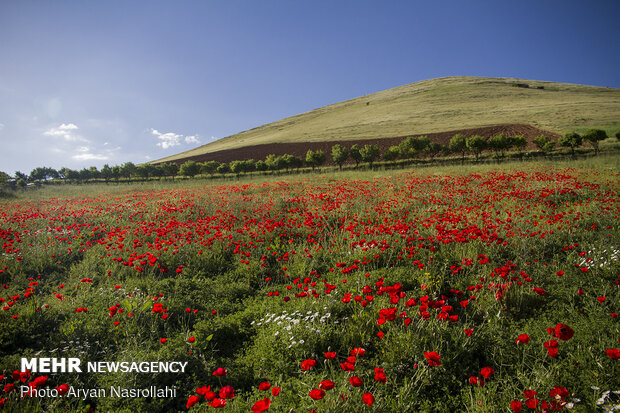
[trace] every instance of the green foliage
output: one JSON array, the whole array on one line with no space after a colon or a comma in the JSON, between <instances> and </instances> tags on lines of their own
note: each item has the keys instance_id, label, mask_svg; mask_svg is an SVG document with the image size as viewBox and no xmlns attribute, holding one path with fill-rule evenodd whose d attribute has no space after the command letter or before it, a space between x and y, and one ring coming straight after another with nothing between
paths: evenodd
<instances>
[{"instance_id":1,"label":"green foliage","mask_svg":"<svg viewBox=\"0 0 620 413\"><path fill-rule=\"evenodd\" d=\"M228 164L224 163L222 163L217 167L216 171L221 174L223 175L229 172L230 172L230 168Z\"/></svg>"},{"instance_id":2,"label":"green foliage","mask_svg":"<svg viewBox=\"0 0 620 413\"><path fill-rule=\"evenodd\" d=\"M525 137L521 135L516 135L512 137L511 136L512 146L514 146L520 153L527 145L527 141Z\"/></svg>"},{"instance_id":3,"label":"green foliage","mask_svg":"<svg viewBox=\"0 0 620 413\"><path fill-rule=\"evenodd\" d=\"M362 160L362 157L359 146L358 144L353 144L355 145L352 145L349 151L350 156L354 161L357 167Z\"/></svg>"},{"instance_id":4,"label":"green foliage","mask_svg":"<svg viewBox=\"0 0 620 413\"><path fill-rule=\"evenodd\" d=\"M430 144L430 139L426 136L422 136L418 137L407 137L399 144L399 148L402 158L412 158L419 157L421 153L427 149Z\"/></svg>"},{"instance_id":5,"label":"green foliage","mask_svg":"<svg viewBox=\"0 0 620 413\"><path fill-rule=\"evenodd\" d=\"M450 140L448 146L451 152L457 153L461 153L463 162L465 154L468 148L467 145L467 137L462 134L454 134Z\"/></svg>"},{"instance_id":6,"label":"green foliage","mask_svg":"<svg viewBox=\"0 0 620 413\"><path fill-rule=\"evenodd\" d=\"M212 160L213 161L207 161L201 164L200 165L200 173L213 175L217 170L220 165L220 163Z\"/></svg>"},{"instance_id":7,"label":"green foliage","mask_svg":"<svg viewBox=\"0 0 620 413\"><path fill-rule=\"evenodd\" d=\"M400 150L398 146L390 146L385 152L382 157L387 161L393 161L399 158L400 156Z\"/></svg>"},{"instance_id":8,"label":"green foliage","mask_svg":"<svg viewBox=\"0 0 620 413\"><path fill-rule=\"evenodd\" d=\"M582 136L575 132L571 132L565 134L558 139L558 144L563 147L570 147L572 155L574 155L574 151L576 147L582 146Z\"/></svg>"},{"instance_id":9,"label":"green foliage","mask_svg":"<svg viewBox=\"0 0 620 413\"><path fill-rule=\"evenodd\" d=\"M502 134L491 136L487 142L488 147L495 151L497 154L501 154L501 157L504 157L506 151L510 149L513 145L513 142L511 138L507 136Z\"/></svg>"},{"instance_id":10,"label":"green foliage","mask_svg":"<svg viewBox=\"0 0 620 413\"><path fill-rule=\"evenodd\" d=\"M318 150L317 151L307 150L305 161L307 165L309 165L314 171L315 167L322 165L325 162L326 158L324 151Z\"/></svg>"},{"instance_id":11,"label":"green foliage","mask_svg":"<svg viewBox=\"0 0 620 413\"><path fill-rule=\"evenodd\" d=\"M368 145L368 144L361 148L360 152L362 159L362 161L367 162L369 163L371 168L375 160L380 157L380 152L378 146L376 145Z\"/></svg>"},{"instance_id":12,"label":"green foliage","mask_svg":"<svg viewBox=\"0 0 620 413\"><path fill-rule=\"evenodd\" d=\"M179 173L182 175L192 177L200 173L201 167L201 165L194 161L191 160L184 163L180 166Z\"/></svg>"},{"instance_id":13,"label":"green foliage","mask_svg":"<svg viewBox=\"0 0 620 413\"><path fill-rule=\"evenodd\" d=\"M591 143L595 150L595 153L598 154L599 150L599 142L608 138L607 134L604 130L598 129L590 129L583 133L583 140L587 141L587 142Z\"/></svg>"},{"instance_id":14,"label":"green foliage","mask_svg":"<svg viewBox=\"0 0 620 413\"><path fill-rule=\"evenodd\" d=\"M349 155L348 149L339 144L337 144L332 146L331 150L331 154L333 162L338 165L341 170L342 168L342 164L348 159Z\"/></svg>"},{"instance_id":15,"label":"green foliage","mask_svg":"<svg viewBox=\"0 0 620 413\"><path fill-rule=\"evenodd\" d=\"M472 137L467 138L466 143L468 150L474 153L477 161L480 154L487 146L487 142L482 136L476 135L470 136Z\"/></svg>"}]
</instances>

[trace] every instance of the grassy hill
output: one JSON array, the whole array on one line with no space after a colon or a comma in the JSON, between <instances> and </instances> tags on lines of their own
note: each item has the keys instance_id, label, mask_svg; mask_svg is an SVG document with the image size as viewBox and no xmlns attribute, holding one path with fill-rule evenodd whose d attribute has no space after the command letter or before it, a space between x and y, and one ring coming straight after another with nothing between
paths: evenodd
<instances>
[{"instance_id":1,"label":"grassy hill","mask_svg":"<svg viewBox=\"0 0 620 413\"><path fill-rule=\"evenodd\" d=\"M461 77L446 77L413 83L323 107L235 134L219 140L182 153L154 161L155 163L171 161L218 151L272 143L295 142L318 142L382 138L473 128L487 125L521 123L560 133L568 131L582 131L592 127L604 129L611 133L620 128L620 89L507 78Z\"/></svg>"}]
</instances>

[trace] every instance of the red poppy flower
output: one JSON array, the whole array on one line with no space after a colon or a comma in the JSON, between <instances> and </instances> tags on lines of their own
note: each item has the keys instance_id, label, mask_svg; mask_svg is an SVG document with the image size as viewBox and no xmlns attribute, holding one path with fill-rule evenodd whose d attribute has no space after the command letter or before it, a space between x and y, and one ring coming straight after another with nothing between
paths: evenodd
<instances>
[{"instance_id":1,"label":"red poppy flower","mask_svg":"<svg viewBox=\"0 0 620 413\"><path fill-rule=\"evenodd\" d=\"M620 359L620 349L612 348L613 349L608 349L607 348L606 353L611 359L616 360Z\"/></svg>"},{"instance_id":2,"label":"red poppy flower","mask_svg":"<svg viewBox=\"0 0 620 413\"><path fill-rule=\"evenodd\" d=\"M325 380L321 382L319 386L320 389L329 390L333 389L335 387L335 383L333 381L329 380Z\"/></svg>"},{"instance_id":3,"label":"red poppy flower","mask_svg":"<svg viewBox=\"0 0 620 413\"><path fill-rule=\"evenodd\" d=\"M425 352L424 355L427 360L429 365L432 366L440 366L442 365L440 361L439 361L441 357L437 352L432 351L430 352Z\"/></svg>"},{"instance_id":4,"label":"red poppy flower","mask_svg":"<svg viewBox=\"0 0 620 413\"><path fill-rule=\"evenodd\" d=\"M268 382L263 382L261 383L260 383L258 388L259 388L260 391L265 391L271 388L271 384Z\"/></svg>"},{"instance_id":5,"label":"red poppy flower","mask_svg":"<svg viewBox=\"0 0 620 413\"><path fill-rule=\"evenodd\" d=\"M274 396L278 396L280 394L281 390L281 388L279 387L273 387L272 390L272 395Z\"/></svg>"},{"instance_id":6,"label":"red poppy flower","mask_svg":"<svg viewBox=\"0 0 620 413\"><path fill-rule=\"evenodd\" d=\"M340 363L341 367L344 371L353 371L355 370L355 366L353 363L346 361L348 362Z\"/></svg>"},{"instance_id":7,"label":"red poppy flower","mask_svg":"<svg viewBox=\"0 0 620 413\"><path fill-rule=\"evenodd\" d=\"M365 349L361 348L355 348L351 350L350 354L353 356L364 356L365 354Z\"/></svg>"},{"instance_id":8,"label":"red poppy flower","mask_svg":"<svg viewBox=\"0 0 620 413\"><path fill-rule=\"evenodd\" d=\"M511 401L510 406L513 412L516 413L521 413L522 409L522 402L520 401Z\"/></svg>"},{"instance_id":9,"label":"red poppy flower","mask_svg":"<svg viewBox=\"0 0 620 413\"><path fill-rule=\"evenodd\" d=\"M312 359L306 359L301 363L301 367L302 371L306 371L315 366L316 364L316 360Z\"/></svg>"},{"instance_id":10,"label":"red poppy flower","mask_svg":"<svg viewBox=\"0 0 620 413\"><path fill-rule=\"evenodd\" d=\"M159 341L163 344L165 344L167 340L167 338L160 338L160 339Z\"/></svg>"},{"instance_id":11,"label":"red poppy flower","mask_svg":"<svg viewBox=\"0 0 620 413\"><path fill-rule=\"evenodd\" d=\"M494 369L490 367L485 367L481 369L480 374L480 375L486 379L487 379L495 373Z\"/></svg>"},{"instance_id":12,"label":"red poppy flower","mask_svg":"<svg viewBox=\"0 0 620 413\"><path fill-rule=\"evenodd\" d=\"M216 398L212 401L207 403L212 407L217 408L223 408L227 403L225 399L221 398Z\"/></svg>"},{"instance_id":13,"label":"red poppy flower","mask_svg":"<svg viewBox=\"0 0 620 413\"><path fill-rule=\"evenodd\" d=\"M375 399L373 395L371 393L367 392L365 392L362 396L362 400L366 405L370 406L374 403Z\"/></svg>"},{"instance_id":14,"label":"red poppy flower","mask_svg":"<svg viewBox=\"0 0 620 413\"><path fill-rule=\"evenodd\" d=\"M194 343L195 341L195 337L193 336L188 339L189 343Z\"/></svg>"},{"instance_id":15,"label":"red poppy flower","mask_svg":"<svg viewBox=\"0 0 620 413\"><path fill-rule=\"evenodd\" d=\"M255 413L261 413L269 409L271 402L272 401L268 398L264 398L264 399L258 401L251 407L251 411Z\"/></svg>"},{"instance_id":16,"label":"red poppy flower","mask_svg":"<svg viewBox=\"0 0 620 413\"><path fill-rule=\"evenodd\" d=\"M317 400L323 399L325 395L325 391L324 391L320 389L314 389L310 391L309 395L312 399Z\"/></svg>"},{"instance_id":17,"label":"red poppy flower","mask_svg":"<svg viewBox=\"0 0 620 413\"><path fill-rule=\"evenodd\" d=\"M379 382L386 383L387 379L383 369L378 367L376 368L375 369L375 375L374 379Z\"/></svg>"},{"instance_id":18,"label":"red poppy flower","mask_svg":"<svg viewBox=\"0 0 620 413\"><path fill-rule=\"evenodd\" d=\"M215 376L221 376L219 377L226 376L227 372L227 370L221 367L219 367L211 374Z\"/></svg>"},{"instance_id":19,"label":"red poppy flower","mask_svg":"<svg viewBox=\"0 0 620 413\"><path fill-rule=\"evenodd\" d=\"M59 395L63 395L67 393L69 389L69 388L68 384L64 384L57 386L56 389L57 390Z\"/></svg>"},{"instance_id":20,"label":"red poppy flower","mask_svg":"<svg viewBox=\"0 0 620 413\"><path fill-rule=\"evenodd\" d=\"M233 399L235 396L234 391L235 393L235 389L231 386L227 385L220 389L219 393L219 397L223 399Z\"/></svg>"},{"instance_id":21,"label":"red poppy flower","mask_svg":"<svg viewBox=\"0 0 620 413\"><path fill-rule=\"evenodd\" d=\"M566 341L573 337L574 333L574 331L568 325L560 323L556 325L555 330L555 336L561 340Z\"/></svg>"},{"instance_id":22,"label":"red poppy flower","mask_svg":"<svg viewBox=\"0 0 620 413\"><path fill-rule=\"evenodd\" d=\"M326 359L334 359L336 356L336 352L325 352L324 354Z\"/></svg>"},{"instance_id":23,"label":"red poppy flower","mask_svg":"<svg viewBox=\"0 0 620 413\"><path fill-rule=\"evenodd\" d=\"M204 386L200 388L195 389L196 393L202 395L206 400L211 401L215 399L216 397L216 393L210 390L210 386Z\"/></svg>"},{"instance_id":24,"label":"red poppy flower","mask_svg":"<svg viewBox=\"0 0 620 413\"><path fill-rule=\"evenodd\" d=\"M530 338L530 336L526 334L520 334L516 340L514 341L518 344L526 344L529 342Z\"/></svg>"},{"instance_id":25,"label":"red poppy flower","mask_svg":"<svg viewBox=\"0 0 620 413\"><path fill-rule=\"evenodd\" d=\"M474 330L472 329L465 329L464 331L467 337L470 337Z\"/></svg>"},{"instance_id":26,"label":"red poppy flower","mask_svg":"<svg viewBox=\"0 0 620 413\"><path fill-rule=\"evenodd\" d=\"M186 405L186 408L190 408L199 402L199 400L198 396L192 395L188 398Z\"/></svg>"},{"instance_id":27,"label":"red poppy flower","mask_svg":"<svg viewBox=\"0 0 620 413\"><path fill-rule=\"evenodd\" d=\"M358 387L362 386L363 382L360 378L356 376L353 376L348 379L353 387Z\"/></svg>"}]
</instances>

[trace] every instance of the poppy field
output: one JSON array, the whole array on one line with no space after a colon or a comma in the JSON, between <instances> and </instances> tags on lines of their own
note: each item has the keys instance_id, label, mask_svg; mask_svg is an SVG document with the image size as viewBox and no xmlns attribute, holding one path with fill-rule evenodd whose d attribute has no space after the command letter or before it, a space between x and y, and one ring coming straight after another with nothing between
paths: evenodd
<instances>
[{"instance_id":1,"label":"poppy field","mask_svg":"<svg viewBox=\"0 0 620 413\"><path fill-rule=\"evenodd\" d=\"M431 169L394 173L367 172L359 175L322 175L211 183L162 184L158 187L101 186L82 191L77 185L72 196L42 196L0 201L0 406L9 411L204 411L220 407L223 411L328 412L361 411L375 412L460 411L482 412L609 411L620 405L620 232L618 228L620 175L612 163L600 162L591 167L544 163L452 170ZM21 370L21 359L46 357L110 363L185 362L184 372L122 371L45 373ZM112 398L111 387L127 389L175 389L174 397L142 393ZM107 389L106 398L91 389Z\"/></svg>"}]
</instances>

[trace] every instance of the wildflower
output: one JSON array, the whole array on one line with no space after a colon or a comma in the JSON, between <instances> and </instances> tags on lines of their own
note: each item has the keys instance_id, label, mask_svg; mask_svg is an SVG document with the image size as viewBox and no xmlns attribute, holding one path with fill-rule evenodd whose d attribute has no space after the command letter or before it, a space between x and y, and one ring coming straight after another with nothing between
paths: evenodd
<instances>
[{"instance_id":1,"label":"wildflower","mask_svg":"<svg viewBox=\"0 0 620 413\"><path fill-rule=\"evenodd\" d=\"M329 390L333 389L335 387L335 383L333 381L329 380L324 380L320 383L319 387L320 389Z\"/></svg>"},{"instance_id":2,"label":"wildflower","mask_svg":"<svg viewBox=\"0 0 620 413\"><path fill-rule=\"evenodd\" d=\"M362 400L366 405L370 406L374 403L375 399L373 395L371 393L367 392L365 392L362 396Z\"/></svg>"},{"instance_id":3,"label":"wildflower","mask_svg":"<svg viewBox=\"0 0 620 413\"><path fill-rule=\"evenodd\" d=\"M302 371L306 371L315 366L316 364L316 360L312 359L306 359L301 363L301 367Z\"/></svg>"},{"instance_id":4,"label":"wildflower","mask_svg":"<svg viewBox=\"0 0 620 413\"><path fill-rule=\"evenodd\" d=\"M432 366L440 366L442 365L440 361L439 361L441 357L437 352L432 351L430 352L425 352L424 355L427 360L429 365Z\"/></svg>"},{"instance_id":5,"label":"wildflower","mask_svg":"<svg viewBox=\"0 0 620 413\"><path fill-rule=\"evenodd\" d=\"M258 401L251 407L251 411L255 413L261 413L265 411L269 408L271 404L271 400L269 398L265 398L263 399Z\"/></svg>"},{"instance_id":6,"label":"wildflower","mask_svg":"<svg viewBox=\"0 0 620 413\"><path fill-rule=\"evenodd\" d=\"M325 391L324 391L320 389L314 389L309 392L309 395L312 399L317 400L323 399L325 395Z\"/></svg>"},{"instance_id":7,"label":"wildflower","mask_svg":"<svg viewBox=\"0 0 620 413\"><path fill-rule=\"evenodd\" d=\"M188 398L186 405L186 408L190 408L199 402L199 400L198 396L192 395Z\"/></svg>"},{"instance_id":8,"label":"wildflower","mask_svg":"<svg viewBox=\"0 0 620 413\"><path fill-rule=\"evenodd\" d=\"M229 386L224 386L219 392L219 397L222 399L233 399L235 396L234 391L235 393L235 389L231 386L227 385Z\"/></svg>"},{"instance_id":9,"label":"wildflower","mask_svg":"<svg viewBox=\"0 0 620 413\"><path fill-rule=\"evenodd\" d=\"M360 378L356 376L353 376L348 379L353 387L358 387L362 386L363 382Z\"/></svg>"}]
</instances>

